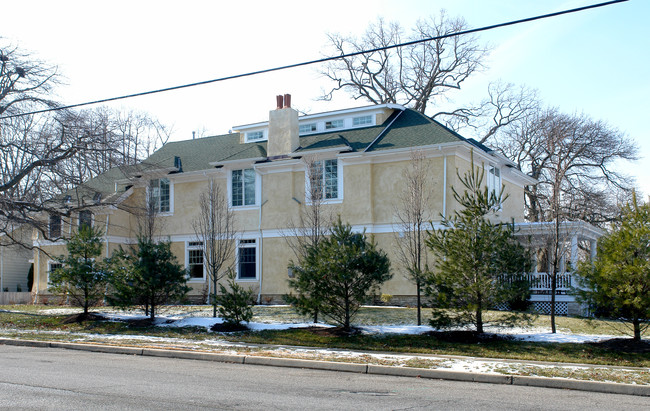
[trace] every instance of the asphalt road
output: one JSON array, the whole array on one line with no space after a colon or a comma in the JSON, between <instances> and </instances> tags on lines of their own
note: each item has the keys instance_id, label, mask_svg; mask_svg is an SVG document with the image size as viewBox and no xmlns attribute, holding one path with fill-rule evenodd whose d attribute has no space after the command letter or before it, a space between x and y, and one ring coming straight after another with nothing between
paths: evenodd
<instances>
[{"instance_id":1,"label":"asphalt road","mask_svg":"<svg viewBox=\"0 0 650 411\"><path fill-rule=\"evenodd\" d=\"M72 350L10 346L0 345L0 409L84 409L175 409L281 410L352 409L356 410L449 409L486 410L503 409L537 409L544 410L593 409L625 410L650 408L650 399L642 397L529 387L446 381L337 372L222 363L175 359L96 353Z\"/></svg>"}]
</instances>

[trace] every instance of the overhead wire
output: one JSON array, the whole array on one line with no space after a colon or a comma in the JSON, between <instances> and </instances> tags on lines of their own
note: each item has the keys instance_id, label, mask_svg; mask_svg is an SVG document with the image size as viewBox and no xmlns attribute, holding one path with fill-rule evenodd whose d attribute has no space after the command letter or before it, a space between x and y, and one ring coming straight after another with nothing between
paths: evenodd
<instances>
[{"instance_id":1,"label":"overhead wire","mask_svg":"<svg viewBox=\"0 0 650 411\"><path fill-rule=\"evenodd\" d=\"M203 85L262 74L326 62L371 53L442 39L485 31L563 15L569 14L629 1L630 0L613 0L605 2L561 11L482 27L440 35L382 47L349 53L281 66L232 75L213 79L158 89L102 99L33 111L2 116L0 120L42 113L69 109L127 99Z\"/></svg>"}]
</instances>

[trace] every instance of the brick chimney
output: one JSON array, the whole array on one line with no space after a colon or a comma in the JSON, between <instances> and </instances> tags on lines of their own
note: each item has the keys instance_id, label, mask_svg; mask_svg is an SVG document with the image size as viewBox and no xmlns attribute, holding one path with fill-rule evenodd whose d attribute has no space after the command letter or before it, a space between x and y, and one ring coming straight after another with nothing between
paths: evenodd
<instances>
[{"instance_id":1,"label":"brick chimney","mask_svg":"<svg viewBox=\"0 0 650 411\"><path fill-rule=\"evenodd\" d=\"M276 96L276 109L269 112L269 126L267 148L267 153L268 157L286 156L296 150L299 146L299 137L298 112L291 108L291 94L284 94L284 96L280 95Z\"/></svg>"}]
</instances>

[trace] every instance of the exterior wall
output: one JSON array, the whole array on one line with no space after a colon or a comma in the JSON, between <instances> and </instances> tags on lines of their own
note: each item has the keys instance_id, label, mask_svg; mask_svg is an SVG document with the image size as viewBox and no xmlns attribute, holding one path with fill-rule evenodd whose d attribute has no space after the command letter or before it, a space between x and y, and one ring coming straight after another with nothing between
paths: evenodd
<instances>
[{"instance_id":1,"label":"exterior wall","mask_svg":"<svg viewBox=\"0 0 650 411\"><path fill-rule=\"evenodd\" d=\"M305 205L305 180L304 163L291 159L256 165L237 166L232 169L255 167L261 190L257 206L234 208L238 228L243 238L257 239L257 279L239 282L261 294L261 301L281 302L281 296L290 291L287 285L289 261L295 257L283 236L289 234L289 221L298 222L300 208ZM395 230L399 232L395 212L404 184L404 170L409 164L409 154L399 155L385 154L381 157L337 157L342 165L343 199L323 205L323 213L351 224L357 229L366 231L391 258L393 278L382 286L378 293L395 296L395 301L408 301L415 293L414 284L406 277L397 255ZM172 249L180 264L186 266L186 246L188 241L196 241L192 223L199 213L199 196L209 185L207 176L187 176L181 173L168 176L173 186L173 212L159 217L161 238L172 240ZM451 187L463 190L458 174L462 175L470 169L469 149L430 152L427 161L429 168L429 212L427 218L435 224L440 222L441 214L449 215L460 208L453 198ZM108 256L121 245L135 243L138 230L138 218L132 212L145 204L146 188L135 186L126 200L116 208L99 212L95 217L95 225L106 232L106 242L102 256ZM505 171L502 180L509 196L497 218L503 221L523 221L523 187L513 181ZM51 258L40 252L34 254L35 270L35 290L46 296L48 262ZM204 279L190 281L192 299L202 302L209 288L207 274ZM213 177L224 193L228 192L229 169L225 168ZM57 256L65 253L65 244L61 243L42 245L50 255ZM475 153L475 164L481 164Z\"/></svg>"}]
</instances>

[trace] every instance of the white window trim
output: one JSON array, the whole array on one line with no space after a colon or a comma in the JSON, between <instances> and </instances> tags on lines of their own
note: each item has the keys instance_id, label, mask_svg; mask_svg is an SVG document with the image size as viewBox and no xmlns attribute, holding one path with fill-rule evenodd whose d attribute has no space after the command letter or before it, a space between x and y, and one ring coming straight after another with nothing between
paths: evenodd
<instances>
[{"instance_id":1,"label":"white window trim","mask_svg":"<svg viewBox=\"0 0 650 411\"><path fill-rule=\"evenodd\" d=\"M190 269L189 258L189 250L204 250L203 245L199 246L190 246L190 243L194 243L198 241L185 241L185 268L187 272L188 283L204 283L207 277L206 272L205 258L205 254L203 254L203 274L202 278L194 278L190 276L189 267ZM200 241L202 243L204 241Z\"/></svg>"},{"instance_id":2,"label":"white window trim","mask_svg":"<svg viewBox=\"0 0 650 411\"><path fill-rule=\"evenodd\" d=\"M247 143L254 142L258 142L267 141L268 139L268 133L267 129L263 129L261 130L254 130L248 131L245 133L245 137L244 141ZM255 133L260 133L258 132L262 132L262 136L261 138L253 139L250 138L249 135Z\"/></svg>"},{"instance_id":3,"label":"white window trim","mask_svg":"<svg viewBox=\"0 0 650 411\"><path fill-rule=\"evenodd\" d=\"M261 196L261 174L252 166L250 167L234 168L228 171L227 186L228 201L228 205L229 209L238 210L249 210L258 209L260 204ZM253 169L255 172L255 200L254 204L250 205L232 206L232 172L239 170L245 170L246 169Z\"/></svg>"},{"instance_id":4,"label":"white window trim","mask_svg":"<svg viewBox=\"0 0 650 411\"><path fill-rule=\"evenodd\" d=\"M338 197L329 199L322 198L320 201L321 204L338 204L343 202L344 185L343 182L343 166L341 160L338 158L324 158L316 160L323 162L327 160L337 160L337 189ZM312 200L310 195L311 191L311 182L309 181L308 174L307 165L305 165L305 200L308 205L312 203Z\"/></svg>"},{"instance_id":5,"label":"white window trim","mask_svg":"<svg viewBox=\"0 0 650 411\"><path fill-rule=\"evenodd\" d=\"M170 198L169 211L163 212L158 211L157 214L159 216L172 216L174 212L174 183L170 178L166 177L162 177L158 178L154 178L150 179L147 185L146 190L147 201L148 203L151 194L150 190L151 182L152 180L156 180L165 179L169 181L169 194Z\"/></svg>"},{"instance_id":6,"label":"white window trim","mask_svg":"<svg viewBox=\"0 0 650 411\"><path fill-rule=\"evenodd\" d=\"M498 194L503 186L502 172L501 168L497 165L493 164L488 164L485 168L484 174L486 177L486 185L488 189L488 193L494 192ZM490 171L493 168L499 171L498 181L496 182L493 181ZM503 207L503 202L501 202L498 207L495 207L495 211L502 211Z\"/></svg>"},{"instance_id":7,"label":"white window trim","mask_svg":"<svg viewBox=\"0 0 650 411\"><path fill-rule=\"evenodd\" d=\"M244 283L258 282L260 275L260 239L256 237L243 237L237 239L236 248L235 258L236 266L236 281ZM245 245L245 248L255 248L255 278L240 278L239 265L239 251L241 247L240 242L243 240L255 240L255 243L250 243Z\"/></svg>"}]
</instances>

